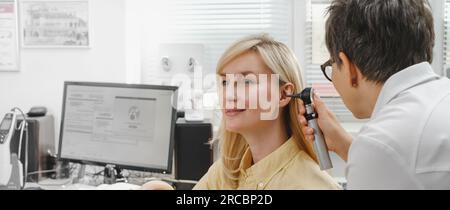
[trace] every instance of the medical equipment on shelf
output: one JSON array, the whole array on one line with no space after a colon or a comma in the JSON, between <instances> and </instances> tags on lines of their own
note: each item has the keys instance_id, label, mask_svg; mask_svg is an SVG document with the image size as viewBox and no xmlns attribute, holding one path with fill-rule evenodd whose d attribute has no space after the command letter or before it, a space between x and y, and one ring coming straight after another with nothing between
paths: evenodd
<instances>
[{"instance_id":1,"label":"medical equipment on shelf","mask_svg":"<svg viewBox=\"0 0 450 210\"><path fill-rule=\"evenodd\" d=\"M15 108L5 115L0 125L0 189L9 189L14 190L23 189L25 181L24 177L26 177L26 171L24 171L24 167L20 160L21 154L22 149L21 148L23 137L24 132L26 132L28 126L25 115L19 108ZM20 132L19 144L19 148L17 154L12 152L11 148L13 137L16 132ZM17 121L20 114L24 119L17 128ZM27 166L27 152L25 152L25 169ZM26 134L25 140L26 139L25 147L29 146L28 145L28 139Z\"/></svg>"}]
</instances>

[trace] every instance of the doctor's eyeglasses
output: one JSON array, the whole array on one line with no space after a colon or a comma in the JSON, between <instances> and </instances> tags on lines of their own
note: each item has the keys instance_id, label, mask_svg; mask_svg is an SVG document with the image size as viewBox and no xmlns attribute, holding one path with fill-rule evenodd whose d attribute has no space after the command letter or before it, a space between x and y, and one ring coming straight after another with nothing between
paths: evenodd
<instances>
[{"instance_id":1,"label":"doctor's eyeglasses","mask_svg":"<svg viewBox=\"0 0 450 210\"><path fill-rule=\"evenodd\" d=\"M331 82L332 82L332 64L334 63L331 59L329 60L322 65L321 64L321 69L324 75L327 79L328 80Z\"/></svg>"}]
</instances>

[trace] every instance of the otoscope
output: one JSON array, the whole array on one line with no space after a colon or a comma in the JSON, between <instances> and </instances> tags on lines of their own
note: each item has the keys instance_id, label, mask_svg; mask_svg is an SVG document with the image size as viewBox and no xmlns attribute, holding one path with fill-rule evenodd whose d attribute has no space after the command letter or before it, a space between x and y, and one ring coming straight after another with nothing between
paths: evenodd
<instances>
[{"instance_id":1,"label":"otoscope","mask_svg":"<svg viewBox=\"0 0 450 210\"><path fill-rule=\"evenodd\" d=\"M314 103L313 97L314 93L314 88L307 88L299 94L293 95L287 95L287 97L301 99L304 103L306 110L305 118L306 118L309 127L313 128L314 132L314 150L316 151L320 166L321 170L327 170L333 168L333 167L328 150L323 134L318 125L317 121L318 115L315 110L313 105Z\"/></svg>"}]
</instances>

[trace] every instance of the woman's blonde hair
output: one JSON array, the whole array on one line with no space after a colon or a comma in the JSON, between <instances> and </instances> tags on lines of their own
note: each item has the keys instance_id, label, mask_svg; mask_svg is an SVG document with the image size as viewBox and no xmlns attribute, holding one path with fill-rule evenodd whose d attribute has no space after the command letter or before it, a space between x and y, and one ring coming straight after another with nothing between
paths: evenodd
<instances>
[{"instance_id":1,"label":"woman's blonde hair","mask_svg":"<svg viewBox=\"0 0 450 210\"><path fill-rule=\"evenodd\" d=\"M237 42L227 49L220 59L217 66L217 73L221 74L225 66L229 64L234 59L245 53L252 51L257 53L274 74L278 74L282 83L291 83L294 87L294 93L300 92L303 88L302 81L299 74L300 68L297 60L293 52L284 44L275 40L266 34L260 34L247 37ZM224 185L232 189L237 188L238 180L242 169L240 163L245 152L248 148L248 144L240 134L232 132L226 130L223 119L222 121L219 136L220 143L221 159L224 167L223 174L226 179ZM288 125L288 133L296 142L300 149L308 154L311 158L317 162L316 156L312 148L312 145L305 140L302 131L301 124L297 121L299 113L299 104L297 100L292 100L283 113L286 125Z\"/></svg>"}]
</instances>

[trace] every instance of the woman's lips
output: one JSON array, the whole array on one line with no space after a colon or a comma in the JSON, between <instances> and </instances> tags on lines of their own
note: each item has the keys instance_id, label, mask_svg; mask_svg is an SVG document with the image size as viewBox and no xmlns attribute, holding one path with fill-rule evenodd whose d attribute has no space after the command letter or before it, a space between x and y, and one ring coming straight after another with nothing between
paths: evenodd
<instances>
[{"instance_id":1,"label":"woman's lips","mask_svg":"<svg viewBox=\"0 0 450 210\"><path fill-rule=\"evenodd\" d=\"M241 113L247 111L244 109L227 109L229 110L225 110L225 115L231 117L235 116Z\"/></svg>"}]
</instances>

